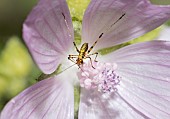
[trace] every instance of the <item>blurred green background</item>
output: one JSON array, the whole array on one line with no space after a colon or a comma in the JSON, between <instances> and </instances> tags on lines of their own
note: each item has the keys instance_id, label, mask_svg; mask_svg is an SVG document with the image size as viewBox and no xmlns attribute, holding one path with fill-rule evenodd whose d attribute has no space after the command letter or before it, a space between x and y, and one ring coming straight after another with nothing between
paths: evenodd
<instances>
[{"instance_id":1,"label":"blurred green background","mask_svg":"<svg viewBox=\"0 0 170 119\"><path fill-rule=\"evenodd\" d=\"M26 88L34 83L36 83L35 79L41 74L41 72L34 63L23 41L22 36L22 25L28 14L33 7L37 2L39 0L0 0L0 111L1 111L5 104L13 97ZM71 13L73 19L73 23L75 28L75 39L80 39L81 31L81 27L82 15L84 11L90 0L67 0ZM170 0L151 0L153 3L158 4L170 4ZM154 37L150 37L149 39L154 39ZM156 34L158 31L157 29ZM148 34L147 39L149 36Z\"/></svg>"}]
</instances>

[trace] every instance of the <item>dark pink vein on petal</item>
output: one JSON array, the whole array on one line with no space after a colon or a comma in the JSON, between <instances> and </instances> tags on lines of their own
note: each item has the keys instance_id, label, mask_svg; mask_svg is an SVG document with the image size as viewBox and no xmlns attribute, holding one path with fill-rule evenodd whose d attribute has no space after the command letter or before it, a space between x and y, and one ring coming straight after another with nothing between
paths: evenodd
<instances>
[{"instance_id":1,"label":"dark pink vein on petal","mask_svg":"<svg viewBox=\"0 0 170 119\"><path fill-rule=\"evenodd\" d=\"M56 50L54 51L59 52L59 48L58 50L57 47L53 46L55 45L53 44L48 41L50 39L45 39L40 33L38 29L35 27L34 28L39 35L44 41L45 42L49 45L52 46L52 50Z\"/></svg>"},{"instance_id":2,"label":"dark pink vein on petal","mask_svg":"<svg viewBox=\"0 0 170 119\"><path fill-rule=\"evenodd\" d=\"M125 49L128 55L128 51L129 52L133 53L131 52L135 50L136 51L140 51L141 53L141 49L148 49L148 47L151 49L152 48L162 47L163 49L166 47L159 43L168 43L165 41L151 41L146 43L142 43L139 45L140 44L135 45L137 44L132 44L131 46L127 46L120 49L114 52L114 54L118 54L121 55L119 54L125 55L124 52ZM149 46L147 45L151 45ZM141 45L142 44L144 45Z\"/></svg>"},{"instance_id":3,"label":"dark pink vein on petal","mask_svg":"<svg viewBox=\"0 0 170 119\"><path fill-rule=\"evenodd\" d=\"M52 60L47 62L43 62L37 61L37 63L42 64L47 64L54 63L57 59L59 57L56 57L56 58ZM54 66L55 66L55 65L54 64Z\"/></svg>"},{"instance_id":4,"label":"dark pink vein on petal","mask_svg":"<svg viewBox=\"0 0 170 119\"><path fill-rule=\"evenodd\" d=\"M165 100L166 101L170 102L170 101L162 97L163 96L170 97L170 96L157 94L155 93L140 87L139 86L134 84L133 86L138 88L145 92L152 94L161 98ZM123 80L123 82L127 82L125 83L130 85L132 82L132 80L130 84L130 81L126 80ZM122 77L121 81L123 79ZM163 87L163 89L164 89L164 88Z\"/></svg>"},{"instance_id":5,"label":"dark pink vein on petal","mask_svg":"<svg viewBox=\"0 0 170 119\"><path fill-rule=\"evenodd\" d=\"M120 11L120 12L126 9L127 7L133 8L134 5L131 5L131 2L127 2L127 5L125 5L126 6L119 9L117 11L114 11L116 13ZM108 22L112 21L112 19L114 19L114 18L119 18L121 16L118 14L117 16L113 15L113 17L112 16L110 20L106 22L105 26L101 29L101 32L105 28L106 24L108 24ZM112 6L112 4L114 4L115 1L113 1L106 10L105 12L107 12L108 9L110 9L111 6ZM116 29L120 27L116 27ZM104 16L104 15L101 15L101 16ZM131 7L130 6L131 5ZM130 3L130 4L129 3ZM103 13L104 13L104 12ZM119 16L118 15L119 15ZM117 20L117 19L116 19ZM113 22L114 23L114 22ZM120 26L120 25L119 26ZM109 26L108 26L109 27Z\"/></svg>"},{"instance_id":6,"label":"dark pink vein on petal","mask_svg":"<svg viewBox=\"0 0 170 119\"><path fill-rule=\"evenodd\" d=\"M62 93L60 92L64 89L61 89L55 93L58 93L55 97L53 101L51 103L46 111L43 115L42 119L43 119L52 106L58 97L61 97L59 95Z\"/></svg>"},{"instance_id":7,"label":"dark pink vein on petal","mask_svg":"<svg viewBox=\"0 0 170 119\"><path fill-rule=\"evenodd\" d=\"M126 100L118 93L117 94L130 108L131 106L131 110L132 108L133 110L144 118L147 119L151 119L151 118L147 116L143 113L139 111L139 110L134 107Z\"/></svg>"},{"instance_id":8,"label":"dark pink vein on petal","mask_svg":"<svg viewBox=\"0 0 170 119\"><path fill-rule=\"evenodd\" d=\"M61 110L63 107L61 104L65 104L63 105L66 107L63 108L67 108L67 109L64 110L67 110L67 111L62 111L61 114L62 116L63 114L63 118L63 119L67 119L64 117L64 115L66 116L68 114L64 114L65 113L63 112L69 113L67 112L68 110L68 107L66 106L64 105L68 105L66 104L68 103L62 103L60 104ZM61 98L63 98L61 102L64 102L65 101L64 97Z\"/></svg>"},{"instance_id":9,"label":"dark pink vein on petal","mask_svg":"<svg viewBox=\"0 0 170 119\"><path fill-rule=\"evenodd\" d=\"M21 110L26 103L27 103L34 97L41 92L49 88L50 87L45 87L45 88L41 90L32 96L28 99L26 100L28 101L24 102L24 104L18 109L12 113L12 114ZM26 94L20 97L21 99L27 96L29 93ZM18 113L16 114L14 115L16 115L20 114ZM48 83L47 82L47 84L48 84Z\"/></svg>"},{"instance_id":10,"label":"dark pink vein on petal","mask_svg":"<svg viewBox=\"0 0 170 119\"><path fill-rule=\"evenodd\" d=\"M151 77L149 76L139 74L128 71L129 69L128 70L124 70L120 69L119 72L130 74L135 75L141 77L145 77L143 79L149 78L150 79L164 82L169 83L170 83L170 81L165 80Z\"/></svg>"},{"instance_id":11,"label":"dark pink vein on petal","mask_svg":"<svg viewBox=\"0 0 170 119\"><path fill-rule=\"evenodd\" d=\"M148 26L148 22L150 24L148 21L151 21L149 20L155 16L155 14L153 15L148 18L147 19L147 20L145 18L139 22L138 22L130 27L125 28L127 29L122 30L115 35L126 33L128 30L133 28L137 26L137 24L142 24L146 23L147 23L147 24L146 24L143 26L142 27L142 28L131 33L132 34L134 34L143 30L143 28L147 27L145 28L149 27ZM143 12L144 11L140 12L139 12L134 15L130 16L129 15L129 19L131 16L131 20L132 19L137 16L135 15L139 15L138 14ZM117 28L118 30L120 27L121 26L123 25L123 23L122 21L122 25L119 25ZM161 12L157 14L157 15L161 14ZM156 22L151 23L153 24ZM124 21L125 23L126 21L127 20ZM108 39L105 40L108 41ZM121 39L120 37L119 39ZM137 34L137 36L138 36L138 35ZM112 36L111 35L111 37L112 37ZM124 37L124 36L123 35L123 37Z\"/></svg>"},{"instance_id":12,"label":"dark pink vein on petal","mask_svg":"<svg viewBox=\"0 0 170 119\"><path fill-rule=\"evenodd\" d=\"M88 30L90 25L92 14L95 10L95 7L94 7L97 2L97 1L98 0L94 1L93 6L91 6L91 10L89 11L88 16L89 20L88 18L88 24L86 26ZM87 36L89 36L89 30L86 32L88 33ZM91 0L91 2L92 2L92 1Z\"/></svg>"},{"instance_id":13,"label":"dark pink vein on petal","mask_svg":"<svg viewBox=\"0 0 170 119\"><path fill-rule=\"evenodd\" d=\"M61 99L59 105L58 104L59 109L57 110L61 110L62 106L61 104L64 104L62 103L64 99ZM60 118L59 116L58 118L59 114L57 114L61 112L58 111L56 115L57 115L57 118L56 119ZM63 96L62 98L64 98Z\"/></svg>"},{"instance_id":14,"label":"dark pink vein on petal","mask_svg":"<svg viewBox=\"0 0 170 119\"><path fill-rule=\"evenodd\" d=\"M122 58L122 60L127 59L129 59L130 56L133 60L133 56L137 56L144 55L149 57L154 54L156 54L156 56L159 55L165 55L163 56L168 55L170 55L170 53L159 52L155 52L151 51L153 52L146 52L148 51L144 52L140 53L142 52L136 52L131 54L127 54L126 56L126 54L121 56L119 56L113 59L117 59L121 60ZM170 60L166 60L169 61L170 61ZM118 62L119 62L119 61L118 60Z\"/></svg>"},{"instance_id":15,"label":"dark pink vein on petal","mask_svg":"<svg viewBox=\"0 0 170 119\"><path fill-rule=\"evenodd\" d=\"M123 88L130 92L132 94L137 98L143 102L153 107L154 108L155 108L160 111L169 115L170 115L170 114L164 111L153 105L152 105L141 98L134 93L134 91L130 91L128 88L124 87L121 88Z\"/></svg>"},{"instance_id":16,"label":"dark pink vein on petal","mask_svg":"<svg viewBox=\"0 0 170 119\"><path fill-rule=\"evenodd\" d=\"M37 104L37 105L31 112L28 116L27 119L31 116L31 114L39 107L37 106L41 106L39 105L46 100L48 97L49 99L49 96L53 94L58 88L57 86L55 89L51 91L48 95L46 94L45 98L43 100Z\"/></svg>"},{"instance_id":17,"label":"dark pink vein on petal","mask_svg":"<svg viewBox=\"0 0 170 119\"><path fill-rule=\"evenodd\" d=\"M93 16L93 11L94 13L96 9L97 12L97 9L101 6L99 5L103 3L101 1L100 4L97 4L96 8L94 7L97 2L97 0L96 0L93 5L92 10L91 8L91 13L88 14L90 15L88 20L89 22L88 21L88 26L90 26L90 23L92 23L92 19L94 15ZM90 33L89 32L91 30L86 31L88 32L88 33L88 38ZM88 28L89 28L90 27L88 27Z\"/></svg>"},{"instance_id":18,"label":"dark pink vein on petal","mask_svg":"<svg viewBox=\"0 0 170 119\"><path fill-rule=\"evenodd\" d=\"M50 87L44 87L46 88L42 89L38 92L28 99L27 100L18 110L15 111L17 111L21 110L23 108L24 104L28 103L31 99L41 92L42 92ZM25 97L30 94L28 93L27 93L20 97L22 100L22 96L24 98ZM41 95L42 96L45 94ZM47 84L48 84L48 83L47 82ZM52 85L53 85L53 84L52 83ZM36 90L35 89L35 91L36 91Z\"/></svg>"},{"instance_id":19,"label":"dark pink vein on petal","mask_svg":"<svg viewBox=\"0 0 170 119\"><path fill-rule=\"evenodd\" d=\"M103 17L105 13L106 14L108 9L110 9L110 8L113 4L115 2L114 0L111 4L110 3L108 7L104 12L103 10L101 16L100 14L101 18L100 16L101 19L98 24L101 24L103 22L102 18L105 18ZM111 16L111 20L110 18L103 27L99 30L100 32L98 33L101 33L105 31L103 30L105 27L109 27L108 24L109 20L110 21L115 17L117 16L113 16L112 18ZM120 9L116 11L117 13ZM98 6L97 9L99 8ZM96 35L98 35L97 33ZM101 4L102 4L102 3L101 2ZM96 15L96 14L95 13L95 15ZM91 20L91 22L92 22L92 21Z\"/></svg>"},{"instance_id":20,"label":"dark pink vein on petal","mask_svg":"<svg viewBox=\"0 0 170 119\"><path fill-rule=\"evenodd\" d=\"M127 64L139 64L146 65L150 65L154 66L152 65L160 66L168 68L170 68L170 66L168 65L158 63L160 64L156 63L148 62L136 62L138 61L134 62L136 61L131 62L125 61L127 62L118 62L116 63Z\"/></svg>"},{"instance_id":21,"label":"dark pink vein on petal","mask_svg":"<svg viewBox=\"0 0 170 119\"><path fill-rule=\"evenodd\" d=\"M61 48L62 46L62 49L64 49L62 44L58 36L54 31L46 19L44 17L44 21L47 25L56 38L55 40L57 40ZM60 50L57 52L60 52L62 54L64 53Z\"/></svg>"},{"instance_id":22,"label":"dark pink vein on petal","mask_svg":"<svg viewBox=\"0 0 170 119\"><path fill-rule=\"evenodd\" d=\"M59 22L60 26L59 24L60 30L63 30L60 32L64 35L61 35L65 37L62 39L69 39L69 35L68 34L69 34L67 30L67 34L68 35L64 34L66 31L64 31L62 27L65 27L63 26L62 26L61 22ZM60 21L61 17L61 15L59 19L55 11L54 10L53 8L53 13L56 20L57 18L57 21ZM66 44L62 44L60 40L60 44L63 46ZM65 49L65 52L66 50L64 46L63 49ZM62 13L63 12L59 13L62 14ZM64 22L64 17L63 20ZM66 25L65 24L65 26L66 26Z\"/></svg>"},{"instance_id":23,"label":"dark pink vein on petal","mask_svg":"<svg viewBox=\"0 0 170 119\"><path fill-rule=\"evenodd\" d=\"M36 53L42 55L50 57L55 57L59 55L53 54L46 54L36 50L36 49L33 48L32 50Z\"/></svg>"}]
</instances>

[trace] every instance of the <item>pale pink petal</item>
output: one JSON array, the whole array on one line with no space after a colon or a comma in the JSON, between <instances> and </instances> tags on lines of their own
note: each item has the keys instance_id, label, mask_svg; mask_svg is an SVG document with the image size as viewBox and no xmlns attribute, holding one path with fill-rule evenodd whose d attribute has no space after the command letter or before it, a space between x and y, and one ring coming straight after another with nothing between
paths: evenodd
<instances>
[{"instance_id":1,"label":"pale pink petal","mask_svg":"<svg viewBox=\"0 0 170 119\"><path fill-rule=\"evenodd\" d=\"M74 99L73 86L68 82L64 80L61 80L61 77L54 77L42 81L30 87L22 92L17 96L10 101L5 107L1 113L1 119L74 119Z\"/></svg>"},{"instance_id":2,"label":"pale pink petal","mask_svg":"<svg viewBox=\"0 0 170 119\"><path fill-rule=\"evenodd\" d=\"M144 43L136 44L129 46L123 48L113 53L106 56L107 61L113 62L117 63L117 72L121 78L120 82L120 86L118 88L118 92L119 94L122 98L123 99L137 110L143 115L152 119L169 119L170 117L170 111L169 113L170 107L170 42L166 41L152 41Z\"/></svg>"},{"instance_id":3,"label":"pale pink petal","mask_svg":"<svg viewBox=\"0 0 170 119\"><path fill-rule=\"evenodd\" d=\"M131 106L131 105L126 102L125 101L120 95L116 93L111 95L99 93L100 92L94 92L90 90L86 90L82 89L81 96L81 98L79 108L79 119L146 119L147 117L141 114L140 111L135 110L135 108Z\"/></svg>"},{"instance_id":4,"label":"pale pink petal","mask_svg":"<svg viewBox=\"0 0 170 119\"><path fill-rule=\"evenodd\" d=\"M70 14L65 0L40 0L40 1L37 6L33 9L27 18L23 26L23 37L35 61L39 67L44 73L49 74L56 70L57 66L60 64L63 59L64 55L66 57L67 53L69 50L71 48L74 36L73 35L73 29Z\"/></svg>"},{"instance_id":5,"label":"pale pink petal","mask_svg":"<svg viewBox=\"0 0 170 119\"><path fill-rule=\"evenodd\" d=\"M96 50L97 49L112 46L126 42L142 35L154 29L162 24L170 18L170 6L159 6L153 5L148 1L150 0L92 0L88 8L85 13L83 21L83 29L82 34L83 42L86 42L92 44L100 37L101 37L97 44ZM116 20L121 19L118 21Z\"/></svg>"}]
</instances>

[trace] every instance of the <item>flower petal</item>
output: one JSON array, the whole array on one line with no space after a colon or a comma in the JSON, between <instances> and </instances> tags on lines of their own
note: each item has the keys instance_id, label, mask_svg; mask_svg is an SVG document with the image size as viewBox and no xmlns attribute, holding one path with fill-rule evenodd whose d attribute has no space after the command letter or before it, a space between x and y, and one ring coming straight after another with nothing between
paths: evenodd
<instances>
[{"instance_id":1,"label":"flower petal","mask_svg":"<svg viewBox=\"0 0 170 119\"><path fill-rule=\"evenodd\" d=\"M82 89L81 94L81 98L79 108L79 119L142 119L146 118L146 116L140 115L140 113L131 108L129 104L128 104L117 94L116 93L111 95L99 93L100 92L95 92L87 90Z\"/></svg>"},{"instance_id":2,"label":"flower petal","mask_svg":"<svg viewBox=\"0 0 170 119\"><path fill-rule=\"evenodd\" d=\"M129 46L123 48L111 54L107 55L106 59L108 60L106 61L116 62L118 66L117 72L121 78L120 85L118 88L118 92L120 96L123 99L130 105L137 110L140 111L141 115L145 115L147 117L157 119L169 119L170 117L170 78L170 42L166 41L153 41L149 42L137 44L136 44Z\"/></svg>"},{"instance_id":3,"label":"flower petal","mask_svg":"<svg viewBox=\"0 0 170 119\"><path fill-rule=\"evenodd\" d=\"M65 0L41 0L38 4L32 11L27 18L23 26L23 36L26 43L34 59L42 71L47 74L54 72L59 64L63 60L63 56L66 56L72 44L74 36L73 35L73 28L71 19L67 4Z\"/></svg>"},{"instance_id":4,"label":"flower petal","mask_svg":"<svg viewBox=\"0 0 170 119\"><path fill-rule=\"evenodd\" d=\"M170 6L160 6L152 5L148 0L99 0L92 0L88 8L85 13L83 21L83 30L82 37L84 42L93 43L102 35L100 39L97 44L97 49L108 47L123 43L138 37L150 31L164 23L164 22L170 18Z\"/></svg>"},{"instance_id":5,"label":"flower petal","mask_svg":"<svg viewBox=\"0 0 170 119\"><path fill-rule=\"evenodd\" d=\"M63 119L74 119L74 101L73 86L68 82L64 80L63 79L62 81L60 77L54 77L42 81L32 86L25 90L17 96L14 98L6 105L1 114L1 119L50 119L56 119L54 118Z\"/></svg>"}]
</instances>

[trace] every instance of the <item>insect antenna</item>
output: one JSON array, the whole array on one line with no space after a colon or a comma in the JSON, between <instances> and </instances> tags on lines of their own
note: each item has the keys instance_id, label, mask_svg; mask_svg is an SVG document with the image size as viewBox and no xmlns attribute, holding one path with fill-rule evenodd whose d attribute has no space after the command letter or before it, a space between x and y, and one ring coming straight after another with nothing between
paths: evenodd
<instances>
[{"instance_id":1,"label":"insect antenna","mask_svg":"<svg viewBox=\"0 0 170 119\"><path fill-rule=\"evenodd\" d=\"M59 74L67 70L75 65L76 65L80 68L77 69L80 69L83 73L84 71L84 73L88 79L89 77L81 67L82 66L78 66L75 62L74 64L68 67L63 70L58 72L57 74Z\"/></svg>"},{"instance_id":2,"label":"insect antenna","mask_svg":"<svg viewBox=\"0 0 170 119\"><path fill-rule=\"evenodd\" d=\"M75 62L74 64L68 67L63 70L58 72L57 74L59 74L74 66L75 65L77 64ZM84 73L88 79L89 77L81 67L81 66L76 65L80 68L77 69L80 69L83 73L84 71Z\"/></svg>"},{"instance_id":3,"label":"insect antenna","mask_svg":"<svg viewBox=\"0 0 170 119\"><path fill-rule=\"evenodd\" d=\"M46 79L55 75L57 75L67 70L77 64L74 64L70 66L61 71L59 71L61 65L60 64L56 71L51 74L46 74L42 73L37 79L35 79L37 82L42 80Z\"/></svg>"},{"instance_id":4,"label":"insect antenna","mask_svg":"<svg viewBox=\"0 0 170 119\"><path fill-rule=\"evenodd\" d=\"M117 23L127 14L125 13L123 14L113 23L108 27L107 28L105 31L106 32L102 32L99 36L98 39L99 39L106 33Z\"/></svg>"},{"instance_id":5,"label":"insect antenna","mask_svg":"<svg viewBox=\"0 0 170 119\"><path fill-rule=\"evenodd\" d=\"M97 43L103 36L104 35L118 22L119 21L127 14L125 13L123 14L113 23L108 27L107 28L104 32L102 32L94 43L90 48L88 51L88 55L90 52Z\"/></svg>"},{"instance_id":6,"label":"insect antenna","mask_svg":"<svg viewBox=\"0 0 170 119\"><path fill-rule=\"evenodd\" d=\"M63 70L58 72L57 74L59 74L67 70L77 64L75 62L74 64L68 67Z\"/></svg>"},{"instance_id":7,"label":"insect antenna","mask_svg":"<svg viewBox=\"0 0 170 119\"><path fill-rule=\"evenodd\" d=\"M64 19L65 24L67 28L68 34L69 32L69 37L72 37L68 23L65 16L63 12L61 13Z\"/></svg>"}]
</instances>

